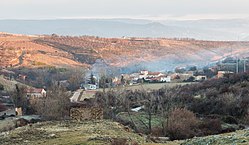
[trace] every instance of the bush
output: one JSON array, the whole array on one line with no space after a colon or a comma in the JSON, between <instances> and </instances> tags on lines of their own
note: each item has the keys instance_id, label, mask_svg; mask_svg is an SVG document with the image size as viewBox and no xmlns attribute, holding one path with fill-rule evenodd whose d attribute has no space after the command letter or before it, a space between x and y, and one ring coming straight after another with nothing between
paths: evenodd
<instances>
[{"instance_id":1,"label":"bush","mask_svg":"<svg viewBox=\"0 0 249 145\"><path fill-rule=\"evenodd\" d=\"M164 135L164 133L163 128L158 127L154 127L153 129L152 127L151 134L153 136L160 137Z\"/></svg>"},{"instance_id":2,"label":"bush","mask_svg":"<svg viewBox=\"0 0 249 145\"><path fill-rule=\"evenodd\" d=\"M199 127L200 131L200 135L199 133L198 136L204 136L208 135L217 134L222 132L222 128L220 119L208 119L204 120L200 123Z\"/></svg>"},{"instance_id":3,"label":"bush","mask_svg":"<svg viewBox=\"0 0 249 145\"><path fill-rule=\"evenodd\" d=\"M222 121L229 124L238 124L238 123L237 119L231 116L226 116L222 118Z\"/></svg>"},{"instance_id":4,"label":"bush","mask_svg":"<svg viewBox=\"0 0 249 145\"><path fill-rule=\"evenodd\" d=\"M6 108L0 101L0 112L6 110Z\"/></svg>"},{"instance_id":5,"label":"bush","mask_svg":"<svg viewBox=\"0 0 249 145\"><path fill-rule=\"evenodd\" d=\"M111 145L128 145L127 139L123 138L113 138L113 142L112 140Z\"/></svg>"},{"instance_id":6,"label":"bush","mask_svg":"<svg viewBox=\"0 0 249 145\"><path fill-rule=\"evenodd\" d=\"M178 139L176 140L190 138L195 136L195 131L197 128L198 124L198 120L193 112L190 111L185 108L177 108L175 109L169 113L168 119L168 123L166 126L166 132L172 141L173 140Z\"/></svg>"}]
</instances>

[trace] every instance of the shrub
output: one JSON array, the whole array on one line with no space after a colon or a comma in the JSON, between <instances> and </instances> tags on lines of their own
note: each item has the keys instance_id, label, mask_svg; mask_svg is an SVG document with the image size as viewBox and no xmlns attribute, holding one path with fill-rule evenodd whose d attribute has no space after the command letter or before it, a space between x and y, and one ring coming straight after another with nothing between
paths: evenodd
<instances>
[{"instance_id":1,"label":"shrub","mask_svg":"<svg viewBox=\"0 0 249 145\"><path fill-rule=\"evenodd\" d=\"M197 135L199 136L204 136L208 135L217 134L222 132L222 128L220 119L206 119L204 120L199 124L200 134Z\"/></svg>"},{"instance_id":2,"label":"shrub","mask_svg":"<svg viewBox=\"0 0 249 145\"><path fill-rule=\"evenodd\" d=\"M151 134L153 136L160 137L164 135L164 133L163 128L158 127L154 127L153 129L152 127Z\"/></svg>"},{"instance_id":3,"label":"shrub","mask_svg":"<svg viewBox=\"0 0 249 145\"><path fill-rule=\"evenodd\" d=\"M6 108L0 101L0 112L6 110Z\"/></svg>"},{"instance_id":4,"label":"shrub","mask_svg":"<svg viewBox=\"0 0 249 145\"><path fill-rule=\"evenodd\" d=\"M169 113L168 119L168 123L166 126L166 131L171 140L180 139L184 139L194 137L196 133L195 132L196 128L197 129L198 124L198 120L193 112L190 111L185 108L177 108L175 109Z\"/></svg>"},{"instance_id":5,"label":"shrub","mask_svg":"<svg viewBox=\"0 0 249 145\"><path fill-rule=\"evenodd\" d=\"M111 145L128 145L127 139L123 138L113 138L113 142L112 140Z\"/></svg>"},{"instance_id":6,"label":"shrub","mask_svg":"<svg viewBox=\"0 0 249 145\"><path fill-rule=\"evenodd\" d=\"M238 122L236 118L232 116L226 116L222 118L222 121L229 124L238 124Z\"/></svg>"},{"instance_id":7,"label":"shrub","mask_svg":"<svg viewBox=\"0 0 249 145\"><path fill-rule=\"evenodd\" d=\"M249 125L249 114L246 114L242 119L242 123L246 125Z\"/></svg>"}]
</instances>

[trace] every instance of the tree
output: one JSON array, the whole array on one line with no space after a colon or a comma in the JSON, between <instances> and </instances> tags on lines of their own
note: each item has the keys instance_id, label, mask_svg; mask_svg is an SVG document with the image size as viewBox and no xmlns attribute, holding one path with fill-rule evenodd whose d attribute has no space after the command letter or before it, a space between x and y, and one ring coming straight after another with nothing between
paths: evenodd
<instances>
[{"instance_id":1,"label":"tree","mask_svg":"<svg viewBox=\"0 0 249 145\"><path fill-rule=\"evenodd\" d=\"M38 114L42 116L44 118L48 120L59 120L69 116L70 104L70 98L69 100L70 95L66 90L66 89L60 86L54 85L47 91L47 97L39 99L37 101L34 105Z\"/></svg>"},{"instance_id":2,"label":"tree","mask_svg":"<svg viewBox=\"0 0 249 145\"><path fill-rule=\"evenodd\" d=\"M191 66L189 69L189 71L196 71L197 69L197 67L195 66Z\"/></svg>"},{"instance_id":3,"label":"tree","mask_svg":"<svg viewBox=\"0 0 249 145\"><path fill-rule=\"evenodd\" d=\"M0 91L3 91L4 89L4 87L1 83L0 85Z\"/></svg>"},{"instance_id":4,"label":"tree","mask_svg":"<svg viewBox=\"0 0 249 145\"><path fill-rule=\"evenodd\" d=\"M16 107L21 107L23 111L23 114L26 114L30 112L29 110L30 108L28 100L26 96L25 89L26 91L26 88L22 86L20 86L16 84L15 86L16 88L11 94L14 103Z\"/></svg>"},{"instance_id":5,"label":"tree","mask_svg":"<svg viewBox=\"0 0 249 145\"><path fill-rule=\"evenodd\" d=\"M68 80L69 85L68 88L70 90L77 90L80 86L81 84L84 80L85 76L85 72L80 70L71 70L70 73L71 75Z\"/></svg>"},{"instance_id":6,"label":"tree","mask_svg":"<svg viewBox=\"0 0 249 145\"><path fill-rule=\"evenodd\" d=\"M124 85L125 85L125 80L123 74L121 77L121 84Z\"/></svg>"},{"instance_id":7,"label":"tree","mask_svg":"<svg viewBox=\"0 0 249 145\"><path fill-rule=\"evenodd\" d=\"M96 79L95 79L93 74L91 73L89 84L91 84L95 85L96 83Z\"/></svg>"}]
</instances>

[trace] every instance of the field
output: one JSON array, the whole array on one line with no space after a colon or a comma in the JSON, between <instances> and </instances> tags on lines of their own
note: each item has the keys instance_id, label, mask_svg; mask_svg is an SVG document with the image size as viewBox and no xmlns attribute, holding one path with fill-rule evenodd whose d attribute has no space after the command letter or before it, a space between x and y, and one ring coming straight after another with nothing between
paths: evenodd
<instances>
[{"instance_id":1,"label":"field","mask_svg":"<svg viewBox=\"0 0 249 145\"><path fill-rule=\"evenodd\" d=\"M128 86L120 86L115 88L111 88L105 89L105 91L112 90L118 91L131 90L133 91L138 90L144 90L148 91L152 90L156 90L160 89L164 87L169 88L174 87L179 85L183 85L192 84L190 83L150 83L148 84L139 84ZM97 89L96 91L103 91L102 87L101 89Z\"/></svg>"},{"instance_id":2,"label":"field","mask_svg":"<svg viewBox=\"0 0 249 145\"><path fill-rule=\"evenodd\" d=\"M149 122L148 118L147 120L148 116L145 112L132 112L131 115L131 120L129 117L128 113L124 112L117 114L118 117L123 119L124 120L129 121L133 120L135 124L138 129L138 130L143 131L149 130L148 129L148 120ZM152 121L151 119L152 128L157 127L162 127L162 124L165 120L164 119L159 117L160 116L152 115Z\"/></svg>"}]
</instances>

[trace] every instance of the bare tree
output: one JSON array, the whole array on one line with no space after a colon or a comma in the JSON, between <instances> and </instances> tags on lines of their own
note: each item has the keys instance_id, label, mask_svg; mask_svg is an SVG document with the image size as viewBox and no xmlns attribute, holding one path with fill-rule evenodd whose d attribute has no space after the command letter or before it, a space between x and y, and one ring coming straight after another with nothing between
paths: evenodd
<instances>
[{"instance_id":1,"label":"bare tree","mask_svg":"<svg viewBox=\"0 0 249 145\"><path fill-rule=\"evenodd\" d=\"M39 99L37 101L35 105L36 105L36 109L37 113L46 119L51 120L58 120L63 119L69 116L70 102L69 96L70 98L70 93L67 92L66 89L60 86L57 86L55 85L49 89L47 93L47 97Z\"/></svg>"},{"instance_id":2,"label":"bare tree","mask_svg":"<svg viewBox=\"0 0 249 145\"><path fill-rule=\"evenodd\" d=\"M69 87L70 90L75 90L79 88L82 82L84 82L85 76L85 72L84 70L76 69L74 70L72 70L68 73L70 73L70 78L69 76L68 83L70 84Z\"/></svg>"},{"instance_id":3,"label":"bare tree","mask_svg":"<svg viewBox=\"0 0 249 145\"><path fill-rule=\"evenodd\" d=\"M29 103L27 98L26 95L26 91L25 93L26 88L22 86L20 86L16 84L15 87L15 89L11 94L13 101L16 107L21 107L23 111L23 114L27 114L28 113L29 115L30 110L29 112L30 108Z\"/></svg>"}]
</instances>

